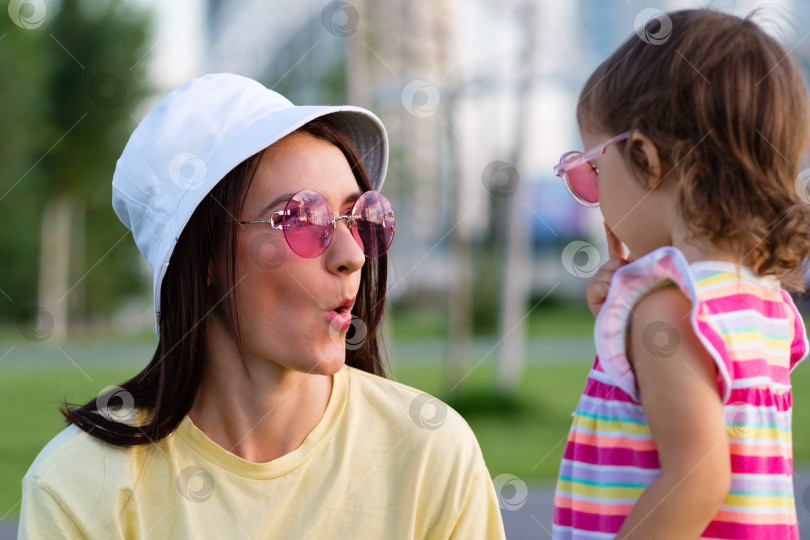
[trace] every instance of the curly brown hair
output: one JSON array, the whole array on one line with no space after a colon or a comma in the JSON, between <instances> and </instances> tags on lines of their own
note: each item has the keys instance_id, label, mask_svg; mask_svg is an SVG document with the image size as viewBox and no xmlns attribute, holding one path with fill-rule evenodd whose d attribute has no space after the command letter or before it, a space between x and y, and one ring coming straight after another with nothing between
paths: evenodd
<instances>
[{"instance_id":1,"label":"curly brown hair","mask_svg":"<svg viewBox=\"0 0 810 540\"><path fill-rule=\"evenodd\" d=\"M673 11L652 19L646 26L647 35L660 36L671 21L671 34L652 43L633 35L593 72L582 90L576 115L581 130L610 134L638 130L648 136L656 146L663 164L662 181L677 181L678 207L691 239L732 246L742 257L740 261L760 275L774 274L788 287L803 291L807 257L810 253L810 209L796 189L800 163L807 149L810 114L807 91L796 64L789 52L750 19L705 9ZM630 151L630 145L622 144L625 160L640 179L649 173Z\"/></svg>"}]
</instances>

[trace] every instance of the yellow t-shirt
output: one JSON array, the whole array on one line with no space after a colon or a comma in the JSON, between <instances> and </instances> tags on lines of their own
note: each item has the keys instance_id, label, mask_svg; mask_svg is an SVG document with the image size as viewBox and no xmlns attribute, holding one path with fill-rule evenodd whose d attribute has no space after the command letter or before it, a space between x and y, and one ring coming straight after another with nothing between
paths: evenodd
<instances>
[{"instance_id":1,"label":"yellow t-shirt","mask_svg":"<svg viewBox=\"0 0 810 540\"><path fill-rule=\"evenodd\" d=\"M175 432L155 444L124 449L105 444L71 425L44 447L24 478L19 538L258 538L447 539L504 539L503 527L494 488L476 440L464 419L440 401L400 384L346 366L334 376L333 391L323 417L299 448L269 463L251 463L216 445L186 417Z\"/></svg>"}]
</instances>

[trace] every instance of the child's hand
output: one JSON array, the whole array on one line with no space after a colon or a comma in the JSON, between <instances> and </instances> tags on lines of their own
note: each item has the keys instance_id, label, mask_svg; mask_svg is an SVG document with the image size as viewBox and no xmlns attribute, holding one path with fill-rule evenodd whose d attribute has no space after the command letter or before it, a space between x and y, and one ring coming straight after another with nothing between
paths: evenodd
<instances>
[{"instance_id":1,"label":"child's hand","mask_svg":"<svg viewBox=\"0 0 810 540\"><path fill-rule=\"evenodd\" d=\"M611 280L615 271L632 261L632 256L628 257L621 242L612 231L605 222L605 229L609 255L609 259L594 275L591 279L586 289L586 298L588 306L594 316L597 316L608 295Z\"/></svg>"}]
</instances>

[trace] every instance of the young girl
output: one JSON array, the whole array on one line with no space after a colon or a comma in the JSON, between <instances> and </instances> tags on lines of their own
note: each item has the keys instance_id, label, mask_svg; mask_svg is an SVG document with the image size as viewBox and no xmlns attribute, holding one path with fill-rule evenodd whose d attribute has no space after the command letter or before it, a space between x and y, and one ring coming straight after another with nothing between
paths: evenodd
<instances>
[{"instance_id":1,"label":"young girl","mask_svg":"<svg viewBox=\"0 0 810 540\"><path fill-rule=\"evenodd\" d=\"M707 10L669 12L673 32L663 44L651 45L633 35L591 75L582 92L576 116L587 152L565 154L555 170L575 198L587 206L601 206L613 258L589 286L589 304L598 314L595 330L597 356L575 414L559 474L554 507L554 538L779 539L798 538L792 478L790 372L809 350L802 318L779 281L800 288L804 262L810 252L810 214L793 187L808 140L808 95L793 60L783 48L750 20ZM623 262L622 241L636 259Z\"/></svg>"}]
</instances>

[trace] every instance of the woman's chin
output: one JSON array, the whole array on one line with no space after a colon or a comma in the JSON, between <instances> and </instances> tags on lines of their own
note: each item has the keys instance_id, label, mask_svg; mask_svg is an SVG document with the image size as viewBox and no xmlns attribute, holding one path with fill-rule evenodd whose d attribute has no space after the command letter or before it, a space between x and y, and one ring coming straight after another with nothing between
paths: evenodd
<instances>
[{"instance_id":1,"label":"woman's chin","mask_svg":"<svg viewBox=\"0 0 810 540\"><path fill-rule=\"evenodd\" d=\"M328 349L318 356L319 358L310 362L307 371L312 374L329 375L333 375L342 369L345 364L346 353L343 347L339 347L332 345Z\"/></svg>"}]
</instances>

